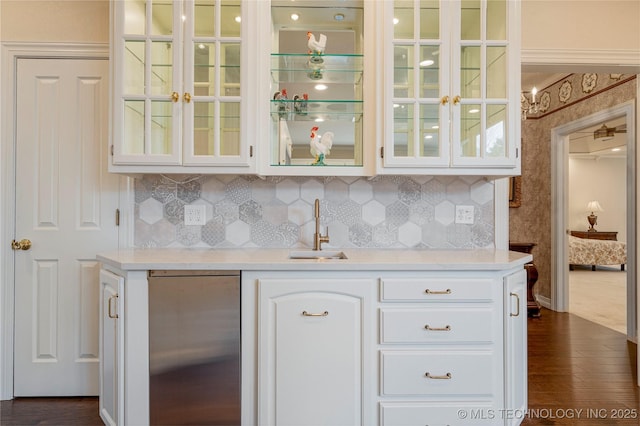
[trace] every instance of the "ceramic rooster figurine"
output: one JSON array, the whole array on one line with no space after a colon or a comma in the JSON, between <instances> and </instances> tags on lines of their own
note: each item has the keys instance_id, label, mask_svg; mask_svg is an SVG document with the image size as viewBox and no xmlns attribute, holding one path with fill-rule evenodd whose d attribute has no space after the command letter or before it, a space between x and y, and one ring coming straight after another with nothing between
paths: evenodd
<instances>
[{"instance_id":1,"label":"ceramic rooster figurine","mask_svg":"<svg viewBox=\"0 0 640 426\"><path fill-rule=\"evenodd\" d=\"M309 50L308 53L315 56L320 56L323 54L326 47L327 38L325 34L320 34L319 40L316 39L313 33L309 31L308 33L307 31L308 45Z\"/></svg>"},{"instance_id":2,"label":"ceramic rooster figurine","mask_svg":"<svg viewBox=\"0 0 640 426\"><path fill-rule=\"evenodd\" d=\"M315 162L310 165L325 165L324 160L325 156L329 155L333 140L334 136L334 133L329 131L324 133L321 137L318 134L318 127L315 126L311 129L310 152L315 158Z\"/></svg>"}]
</instances>

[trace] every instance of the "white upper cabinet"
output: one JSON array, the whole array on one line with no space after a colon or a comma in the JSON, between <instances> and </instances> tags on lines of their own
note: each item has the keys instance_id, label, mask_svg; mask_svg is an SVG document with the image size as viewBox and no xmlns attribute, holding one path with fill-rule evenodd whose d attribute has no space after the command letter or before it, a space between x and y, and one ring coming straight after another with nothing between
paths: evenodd
<instances>
[{"instance_id":1,"label":"white upper cabinet","mask_svg":"<svg viewBox=\"0 0 640 426\"><path fill-rule=\"evenodd\" d=\"M312 175L321 176L344 175L366 176L374 173L376 99L375 84L376 68L374 58L375 41L374 2L361 0L323 1L300 0L295 2L279 0L256 2L262 21L262 31L257 52L261 58L260 119L261 159L262 173L266 175Z\"/></svg>"},{"instance_id":2,"label":"white upper cabinet","mask_svg":"<svg viewBox=\"0 0 640 426\"><path fill-rule=\"evenodd\" d=\"M519 104L520 70L519 1L501 0L465 0L461 1L429 0L396 0L377 3L382 8L384 40L384 92L383 111L384 135L378 155L378 173L512 175L520 173L520 117Z\"/></svg>"},{"instance_id":3,"label":"white upper cabinet","mask_svg":"<svg viewBox=\"0 0 640 426\"><path fill-rule=\"evenodd\" d=\"M252 154L255 135L246 118L250 116L250 103L243 98L256 90L247 73L252 67L245 34L253 19L246 2L238 0L195 0L170 2L165 0L128 0L111 2L112 12L112 153L111 171L120 172L213 173L251 173L255 170Z\"/></svg>"}]
</instances>

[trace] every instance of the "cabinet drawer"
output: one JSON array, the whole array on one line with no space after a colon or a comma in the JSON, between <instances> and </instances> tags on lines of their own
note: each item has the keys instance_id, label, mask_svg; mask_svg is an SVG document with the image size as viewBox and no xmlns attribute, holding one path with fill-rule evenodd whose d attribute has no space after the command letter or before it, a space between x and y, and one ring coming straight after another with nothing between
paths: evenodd
<instances>
[{"instance_id":1,"label":"cabinet drawer","mask_svg":"<svg viewBox=\"0 0 640 426\"><path fill-rule=\"evenodd\" d=\"M436 395L440 397L448 395L457 396L463 395L481 397L489 397L493 395L496 383L501 383L501 373L494 368L494 359L497 355L492 351L488 350L484 351L382 351L382 395L417 395L427 396Z\"/></svg>"},{"instance_id":2,"label":"cabinet drawer","mask_svg":"<svg viewBox=\"0 0 640 426\"><path fill-rule=\"evenodd\" d=\"M485 307L477 308L451 308L447 307L441 308L409 309L382 309L380 314L381 332L380 339L381 343L491 343L494 339L494 331L497 325L494 316L495 311L490 304Z\"/></svg>"},{"instance_id":3,"label":"cabinet drawer","mask_svg":"<svg viewBox=\"0 0 640 426\"><path fill-rule=\"evenodd\" d=\"M380 417L382 426L413 426L436 425L484 425L495 424L497 419L501 419L501 411L497 409L492 404L474 404L454 402L449 403L441 402L435 403L380 403Z\"/></svg>"},{"instance_id":4,"label":"cabinet drawer","mask_svg":"<svg viewBox=\"0 0 640 426\"><path fill-rule=\"evenodd\" d=\"M440 278L410 279L401 279L385 278L381 280L381 297L383 301L486 301L494 299L494 291L493 287L496 287L494 280L490 279L462 279Z\"/></svg>"}]
</instances>

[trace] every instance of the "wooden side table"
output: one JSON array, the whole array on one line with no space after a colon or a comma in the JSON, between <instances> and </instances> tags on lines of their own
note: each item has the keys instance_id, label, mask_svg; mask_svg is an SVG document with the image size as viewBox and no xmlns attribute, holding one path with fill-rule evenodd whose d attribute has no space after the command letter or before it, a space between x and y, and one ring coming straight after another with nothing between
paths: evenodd
<instances>
[{"instance_id":1,"label":"wooden side table","mask_svg":"<svg viewBox=\"0 0 640 426\"><path fill-rule=\"evenodd\" d=\"M529 317L540 317L541 313L541 308L535 297L533 290L538 278L538 272L532 260L531 262L524 265L524 267L527 273L527 312ZM531 243L509 242L509 250L531 254L532 250L536 243Z\"/></svg>"},{"instance_id":2,"label":"wooden side table","mask_svg":"<svg viewBox=\"0 0 640 426\"><path fill-rule=\"evenodd\" d=\"M571 235L580 238L589 239L606 240L610 240L617 241L617 231L570 231Z\"/></svg>"}]
</instances>

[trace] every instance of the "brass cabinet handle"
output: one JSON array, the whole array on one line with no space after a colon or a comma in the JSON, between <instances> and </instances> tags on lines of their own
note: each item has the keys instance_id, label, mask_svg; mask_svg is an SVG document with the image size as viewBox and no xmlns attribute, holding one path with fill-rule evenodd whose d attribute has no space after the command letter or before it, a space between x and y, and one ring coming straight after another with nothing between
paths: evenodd
<instances>
[{"instance_id":1,"label":"brass cabinet handle","mask_svg":"<svg viewBox=\"0 0 640 426\"><path fill-rule=\"evenodd\" d=\"M446 375L436 376L432 375L428 372L426 372L425 376L430 379L439 380L447 380L452 379L452 377L451 373L446 373Z\"/></svg>"},{"instance_id":2,"label":"brass cabinet handle","mask_svg":"<svg viewBox=\"0 0 640 426\"><path fill-rule=\"evenodd\" d=\"M13 250L28 250L30 249L32 244L30 240L28 239L23 239L19 241L13 240L12 239L11 246Z\"/></svg>"},{"instance_id":3,"label":"brass cabinet handle","mask_svg":"<svg viewBox=\"0 0 640 426\"><path fill-rule=\"evenodd\" d=\"M435 327L431 327L431 326L427 324L424 328L429 331L451 331L451 326L449 325L447 325L444 327L439 328Z\"/></svg>"},{"instance_id":4,"label":"brass cabinet handle","mask_svg":"<svg viewBox=\"0 0 640 426\"><path fill-rule=\"evenodd\" d=\"M444 96L443 98L442 96L440 103L441 101L441 105L443 105L443 106L447 104L448 104L449 100L449 96Z\"/></svg>"},{"instance_id":5,"label":"brass cabinet handle","mask_svg":"<svg viewBox=\"0 0 640 426\"><path fill-rule=\"evenodd\" d=\"M180 96L179 93L174 91L171 95L171 98L174 103L179 101Z\"/></svg>"},{"instance_id":6,"label":"brass cabinet handle","mask_svg":"<svg viewBox=\"0 0 640 426\"><path fill-rule=\"evenodd\" d=\"M515 314L511 313L510 314L511 317L516 317L520 315L520 299L517 293L510 293L510 296L512 296L516 298L517 306L517 311Z\"/></svg>"},{"instance_id":7,"label":"brass cabinet handle","mask_svg":"<svg viewBox=\"0 0 640 426\"><path fill-rule=\"evenodd\" d=\"M310 313L305 310L302 313L303 316L312 317L323 317L328 316L329 312L327 311L325 311L321 313Z\"/></svg>"},{"instance_id":8,"label":"brass cabinet handle","mask_svg":"<svg viewBox=\"0 0 640 426\"><path fill-rule=\"evenodd\" d=\"M453 103L454 105L458 105L460 103L461 99L462 98L458 95L456 95L453 99Z\"/></svg>"},{"instance_id":9,"label":"brass cabinet handle","mask_svg":"<svg viewBox=\"0 0 640 426\"><path fill-rule=\"evenodd\" d=\"M114 315L112 312L112 302L114 298L118 299L118 295L116 294L114 295L112 295L108 300L108 314L109 318L115 319L119 318L117 311Z\"/></svg>"},{"instance_id":10,"label":"brass cabinet handle","mask_svg":"<svg viewBox=\"0 0 640 426\"><path fill-rule=\"evenodd\" d=\"M183 98L186 103L190 103L191 99L191 97L190 93L186 92L185 93L183 97Z\"/></svg>"},{"instance_id":11,"label":"brass cabinet handle","mask_svg":"<svg viewBox=\"0 0 640 426\"><path fill-rule=\"evenodd\" d=\"M444 294L451 294L451 289L441 290L434 290L426 289L425 292L427 294L435 295Z\"/></svg>"}]
</instances>

